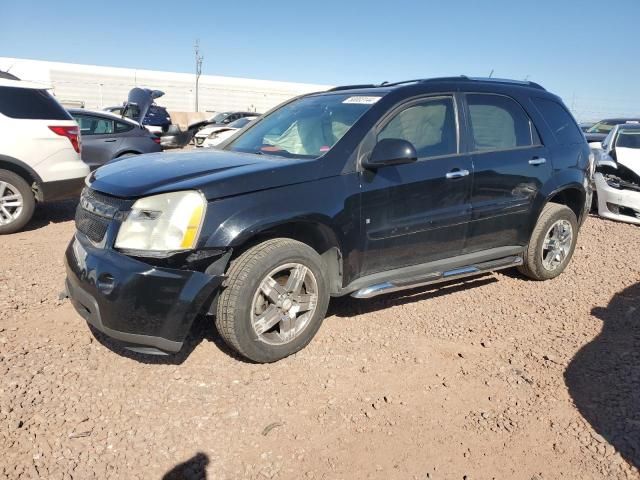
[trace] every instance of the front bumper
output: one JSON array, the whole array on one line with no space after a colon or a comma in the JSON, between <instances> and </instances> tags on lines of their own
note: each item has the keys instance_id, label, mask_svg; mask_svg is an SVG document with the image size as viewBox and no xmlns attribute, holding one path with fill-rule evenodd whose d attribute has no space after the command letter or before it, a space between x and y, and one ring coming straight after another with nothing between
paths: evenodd
<instances>
[{"instance_id":1,"label":"front bumper","mask_svg":"<svg viewBox=\"0 0 640 480\"><path fill-rule=\"evenodd\" d=\"M165 352L179 352L195 318L211 300L223 281L224 276L211 276L201 272L156 267L126 256L114 250L97 248L81 234L77 234L66 249L65 260L67 273L66 286L68 295L77 312L91 325L111 338L125 343L128 348L145 351L149 347Z\"/></svg>"},{"instance_id":2,"label":"front bumper","mask_svg":"<svg viewBox=\"0 0 640 480\"><path fill-rule=\"evenodd\" d=\"M614 220L640 225L640 218L634 215L634 211L640 216L640 192L629 190L613 188L609 185L604 177L600 172L595 173L595 181L598 204L598 214L602 217Z\"/></svg>"}]
</instances>

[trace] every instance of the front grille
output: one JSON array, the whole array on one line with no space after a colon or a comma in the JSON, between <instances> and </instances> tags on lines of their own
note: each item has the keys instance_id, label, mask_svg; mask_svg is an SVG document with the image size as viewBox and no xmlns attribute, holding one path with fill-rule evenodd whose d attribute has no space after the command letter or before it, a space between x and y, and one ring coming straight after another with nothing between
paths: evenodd
<instances>
[{"instance_id":1,"label":"front grille","mask_svg":"<svg viewBox=\"0 0 640 480\"><path fill-rule=\"evenodd\" d=\"M77 208L75 218L76 229L85 235L91 240L96 243L100 243L104 238L110 223L118 212L128 211L135 201L110 196L96 191L89 188L85 188L82 193L80 198L80 202Z\"/></svg>"},{"instance_id":2,"label":"front grille","mask_svg":"<svg viewBox=\"0 0 640 480\"><path fill-rule=\"evenodd\" d=\"M110 222L110 220L92 213L82 208L79 204L76 211L75 219L76 229L85 235L95 243L99 243L103 240Z\"/></svg>"},{"instance_id":3,"label":"front grille","mask_svg":"<svg viewBox=\"0 0 640 480\"><path fill-rule=\"evenodd\" d=\"M132 200L124 199L107 195L89 188L84 188L81 197L86 199L91 202L92 201L96 201L100 203L117 209L122 211L124 210L128 210L134 202Z\"/></svg>"}]
</instances>

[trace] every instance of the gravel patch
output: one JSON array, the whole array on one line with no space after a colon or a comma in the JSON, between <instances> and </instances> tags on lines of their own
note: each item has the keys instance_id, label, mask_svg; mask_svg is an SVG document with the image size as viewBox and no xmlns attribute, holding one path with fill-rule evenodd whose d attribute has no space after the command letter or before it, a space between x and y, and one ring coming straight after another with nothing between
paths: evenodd
<instances>
[{"instance_id":1,"label":"gravel patch","mask_svg":"<svg viewBox=\"0 0 640 480\"><path fill-rule=\"evenodd\" d=\"M639 478L640 454L640 229L589 217L581 232L575 256L565 275L548 282L530 282L512 271L365 300L333 299L328 317L315 340L303 352L271 365L255 365L240 360L223 345L210 320L199 319L183 352L173 357L147 357L128 352L102 336L94 335L66 300L58 298L64 282L63 252L73 233L73 201L41 207L28 231L1 237L0 292L0 478L236 479L241 478L306 479L337 478L434 479L520 478L530 480L565 478Z\"/></svg>"}]
</instances>

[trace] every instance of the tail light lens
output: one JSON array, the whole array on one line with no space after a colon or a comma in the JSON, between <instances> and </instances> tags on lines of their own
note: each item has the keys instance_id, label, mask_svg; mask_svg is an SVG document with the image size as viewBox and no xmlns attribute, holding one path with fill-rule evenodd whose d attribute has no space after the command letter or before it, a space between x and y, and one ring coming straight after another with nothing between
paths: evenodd
<instances>
[{"instance_id":1,"label":"tail light lens","mask_svg":"<svg viewBox=\"0 0 640 480\"><path fill-rule=\"evenodd\" d=\"M161 142L161 141L160 137L154 136L153 138L152 136L152 140L157 144L160 144Z\"/></svg>"},{"instance_id":2,"label":"tail light lens","mask_svg":"<svg viewBox=\"0 0 640 480\"><path fill-rule=\"evenodd\" d=\"M51 130L58 135L66 137L69 139L74 149L78 153L80 153L81 147L81 142L79 132L79 128L76 126L49 126L50 130Z\"/></svg>"}]
</instances>

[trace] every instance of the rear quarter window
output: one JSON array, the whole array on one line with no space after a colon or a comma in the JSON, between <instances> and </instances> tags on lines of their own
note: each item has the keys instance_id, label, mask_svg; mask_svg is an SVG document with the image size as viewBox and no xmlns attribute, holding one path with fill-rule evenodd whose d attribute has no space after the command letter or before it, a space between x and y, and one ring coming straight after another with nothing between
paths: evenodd
<instances>
[{"instance_id":1,"label":"rear quarter window","mask_svg":"<svg viewBox=\"0 0 640 480\"><path fill-rule=\"evenodd\" d=\"M135 127L132 125L127 123L116 121L115 124L115 133L121 133L129 131L133 129Z\"/></svg>"},{"instance_id":2,"label":"rear quarter window","mask_svg":"<svg viewBox=\"0 0 640 480\"><path fill-rule=\"evenodd\" d=\"M580 144L585 142L584 135L571 115L563 105L553 100L541 98L533 98L532 100L535 106L542 115L553 133L557 141L561 144Z\"/></svg>"},{"instance_id":3,"label":"rear quarter window","mask_svg":"<svg viewBox=\"0 0 640 480\"><path fill-rule=\"evenodd\" d=\"M73 120L69 114L54 98L47 90L8 87L0 86L0 112L8 117L18 119L49 120Z\"/></svg>"}]
</instances>

